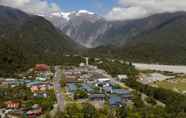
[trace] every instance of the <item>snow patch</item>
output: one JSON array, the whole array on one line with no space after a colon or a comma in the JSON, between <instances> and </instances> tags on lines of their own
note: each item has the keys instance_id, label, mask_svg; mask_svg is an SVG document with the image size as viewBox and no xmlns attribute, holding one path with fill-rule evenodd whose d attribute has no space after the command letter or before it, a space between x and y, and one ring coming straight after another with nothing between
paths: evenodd
<instances>
[{"instance_id":1,"label":"snow patch","mask_svg":"<svg viewBox=\"0 0 186 118\"><path fill-rule=\"evenodd\" d=\"M84 14L95 15L95 14L96 13L85 10L80 10L77 12L77 16L78 15Z\"/></svg>"},{"instance_id":2,"label":"snow patch","mask_svg":"<svg viewBox=\"0 0 186 118\"><path fill-rule=\"evenodd\" d=\"M63 17L64 18L68 21L70 20L70 15L73 13L71 12L61 12L61 14Z\"/></svg>"}]
</instances>

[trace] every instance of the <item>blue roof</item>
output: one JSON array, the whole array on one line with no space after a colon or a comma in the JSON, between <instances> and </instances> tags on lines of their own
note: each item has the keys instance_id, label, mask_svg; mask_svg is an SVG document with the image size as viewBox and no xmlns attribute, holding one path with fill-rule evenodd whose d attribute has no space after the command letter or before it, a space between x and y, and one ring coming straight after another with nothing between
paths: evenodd
<instances>
[{"instance_id":1,"label":"blue roof","mask_svg":"<svg viewBox=\"0 0 186 118\"><path fill-rule=\"evenodd\" d=\"M81 88L89 92L93 91L92 86L93 85L87 84L82 84L82 87Z\"/></svg>"},{"instance_id":2,"label":"blue roof","mask_svg":"<svg viewBox=\"0 0 186 118\"><path fill-rule=\"evenodd\" d=\"M67 89L66 87L67 91L72 92L76 91L77 90L77 86L73 83L69 83L71 84L67 84Z\"/></svg>"},{"instance_id":3,"label":"blue roof","mask_svg":"<svg viewBox=\"0 0 186 118\"><path fill-rule=\"evenodd\" d=\"M109 99L109 100L110 105L115 105L113 106L118 105L122 103L122 101L121 97L120 97L116 95L111 95Z\"/></svg>"},{"instance_id":4,"label":"blue roof","mask_svg":"<svg viewBox=\"0 0 186 118\"><path fill-rule=\"evenodd\" d=\"M29 86L36 85L41 83L43 82L37 81L33 81L29 83L26 84Z\"/></svg>"},{"instance_id":5,"label":"blue roof","mask_svg":"<svg viewBox=\"0 0 186 118\"><path fill-rule=\"evenodd\" d=\"M113 89L112 92L114 94L125 95L129 95L131 93L127 90L123 89Z\"/></svg>"}]
</instances>

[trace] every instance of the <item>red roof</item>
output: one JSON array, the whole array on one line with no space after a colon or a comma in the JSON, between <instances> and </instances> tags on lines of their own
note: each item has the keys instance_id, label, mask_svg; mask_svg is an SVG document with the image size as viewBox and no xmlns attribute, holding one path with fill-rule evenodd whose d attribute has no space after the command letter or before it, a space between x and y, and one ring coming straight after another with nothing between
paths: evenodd
<instances>
[{"instance_id":1,"label":"red roof","mask_svg":"<svg viewBox=\"0 0 186 118\"><path fill-rule=\"evenodd\" d=\"M44 64L36 64L35 69L37 71L47 71L49 69L48 65Z\"/></svg>"}]
</instances>

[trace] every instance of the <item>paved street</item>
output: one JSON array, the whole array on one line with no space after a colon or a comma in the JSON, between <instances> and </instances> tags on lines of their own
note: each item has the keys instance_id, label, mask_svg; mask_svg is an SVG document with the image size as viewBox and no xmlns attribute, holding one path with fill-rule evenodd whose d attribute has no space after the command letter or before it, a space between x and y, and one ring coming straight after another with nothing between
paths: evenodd
<instances>
[{"instance_id":1,"label":"paved street","mask_svg":"<svg viewBox=\"0 0 186 118\"><path fill-rule=\"evenodd\" d=\"M55 69L56 73L55 71L54 80L54 86L55 94L57 99L57 103L58 107L61 112L64 111L64 96L62 94L61 90L61 86L60 81L62 77L62 72L60 68L60 66L56 66Z\"/></svg>"}]
</instances>

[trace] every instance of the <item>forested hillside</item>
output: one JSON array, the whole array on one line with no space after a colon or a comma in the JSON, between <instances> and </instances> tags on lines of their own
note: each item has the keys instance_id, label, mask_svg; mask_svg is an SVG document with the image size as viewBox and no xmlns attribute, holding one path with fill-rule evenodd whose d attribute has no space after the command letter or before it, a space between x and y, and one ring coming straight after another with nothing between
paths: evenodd
<instances>
[{"instance_id":1,"label":"forested hillside","mask_svg":"<svg viewBox=\"0 0 186 118\"><path fill-rule=\"evenodd\" d=\"M1 6L0 9L0 64L0 73L8 73L15 72L15 70L17 70L26 68L31 65L37 63L48 63L55 62L55 63L59 62L60 58L64 53L68 52L73 53L76 48L78 48L78 46L65 35L60 32L49 22L43 18L38 16L34 16L26 14L18 10L6 7Z\"/></svg>"},{"instance_id":2,"label":"forested hillside","mask_svg":"<svg viewBox=\"0 0 186 118\"><path fill-rule=\"evenodd\" d=\"M186 30L185 32L186 26L186 13L182 12L177 12L179 13L168 14L168 13L156 15L143 19L132 21L124 25L119 25L112 30L108 34L101 38L104 38L103 42L105 42L106 46L101 46L91 50L93 54L99 54L107 56L117 56L134 61L154 63L173 64L186 64Z\"/></svg>"}]
</instances>

